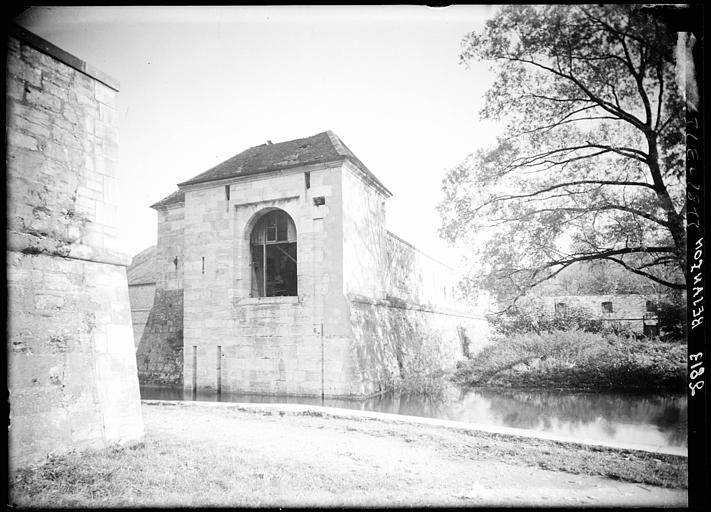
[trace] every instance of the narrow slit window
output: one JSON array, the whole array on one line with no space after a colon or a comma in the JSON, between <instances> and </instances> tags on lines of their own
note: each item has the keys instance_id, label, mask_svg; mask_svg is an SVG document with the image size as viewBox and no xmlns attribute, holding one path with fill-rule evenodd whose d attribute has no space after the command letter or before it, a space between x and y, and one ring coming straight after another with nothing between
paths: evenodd
<instances>
[{"instance_id":1,"label":"narrow slit window","mask_svg":"<svg viewBox=\"0 0 711 512\"><path fill-rule=\"evenodd\" d=\"M230 187L231 186L227 185L225 187L225 197L228 202L230 199Z\"/></svg>"},{"instance_id":2,"label":"narrow slit window","mask_svg":"<svg viewBox=\"0 0 711 512\"><path fill-rule=\"evenodd\" d=\"M202 274L206 273L205 272L205 257L202 257Z\"/></svg>"},{"instance_id":3,"label":"narrow slit window","mask_svg":"<svg viewBox=\"0 0 711 512\"><path fill-rule=\"evenodd\" d=\"M310 172L307 172L304 174L305 178L305 185L306 189L310 189L311 180L310 179Z\"/></svg>"},{"instance_id":4,"label":"narrow slit window","mask_svg":"<svg viewBox=\"0 0 711 512\"><path fill-rule=\"evenodd\" d=\"M297 296L297 242L295 225L290 216L282 210L272 210L263 215L256 224L251 235L252 296L257 297L286 296Z\"/></svg>"}]
</instances>

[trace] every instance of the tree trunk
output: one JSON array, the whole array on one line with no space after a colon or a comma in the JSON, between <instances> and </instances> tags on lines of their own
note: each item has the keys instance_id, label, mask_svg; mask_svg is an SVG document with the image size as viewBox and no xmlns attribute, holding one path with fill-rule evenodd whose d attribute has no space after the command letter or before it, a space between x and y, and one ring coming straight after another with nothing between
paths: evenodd
<instances>
[{"instance_id":1,"label":"tree trunk","mask_svg":"<svg viewBox=\"0 0 711 512\"><path fill-rule=\"evenodd\" d=\"M651 176L653 180L655 192L660 203L665 212L669 230L675 245L674 255L676 256L677 262L684 275L684 279L687 280L686 246L687 242L683 216L676 212L663 179L659 163L659 156L656 138L656 134L653 132L646 134L649 148L649 156L647 161Z\"/></svg>"}]
</instances>

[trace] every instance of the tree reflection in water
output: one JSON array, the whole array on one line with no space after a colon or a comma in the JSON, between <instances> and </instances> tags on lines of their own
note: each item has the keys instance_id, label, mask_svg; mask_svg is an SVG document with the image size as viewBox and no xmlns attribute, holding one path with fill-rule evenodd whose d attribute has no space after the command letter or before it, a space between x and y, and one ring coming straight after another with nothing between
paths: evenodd
<instances>
[{"instance_id":1,"label":"tree reflection in water","mask_svg":"<svg viewBox=\"0 0 711 512\"><path fill-rule=\"evenodd\" d=\"M623 429L627 431L637 429L643 434L643 430L657 430L664 442L670 446L684 446L687 440L686 429L687 407L686 397L681 395L659 395L620 393L590 393L563 391L492 389L477 389L463 394L459 410L461 421L482 422L517 428L540 430L557 430L590 435L596 430L603 438L612 439ZM489 417L474 418L466 414L466 410L483 409L475 403L484 401L488 404Z\"/></svg>"},{"instance_id":2,"label":"tree reflection in water","mask_svg":"<svg viewBox=\"0 0 711 512\"><path fill-rule=\"evenodd\" d=\"M366 410L447 419L482 424L551 432L570 435L581 441L609 441L613 440L671 446L685 446L687 441L687 406L686 397L682 395L654 395L638 393L599 393L559 391L496 389L482 388L461 392L444 400L414 395L386 395L366 401L361 408Z\"/></svg>"}]
</instances>

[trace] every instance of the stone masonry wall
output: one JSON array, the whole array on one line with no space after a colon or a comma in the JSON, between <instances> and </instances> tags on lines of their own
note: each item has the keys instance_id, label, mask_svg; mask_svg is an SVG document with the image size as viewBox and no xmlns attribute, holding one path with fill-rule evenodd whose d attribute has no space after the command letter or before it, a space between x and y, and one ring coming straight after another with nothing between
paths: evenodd
<instances>
[{"instance_id":1,"label":"stone masonry wall","mask_svg":"<svg viewBox=\"0 0 711 512\"><path fill-rule=\"evenodd\" d=\"M589 311L590 317L610 322L615 322L628 326L636 332L642 333L644 328L644 316L647 311L647 301L655 298L649 296L634 294L627 294L623 295L578 295L556 296L544 296L527 298L524 302L541 307L550 314L555 313L555 303L565 303L568 308L577 308ZM602 302L612 302L612 313L605 312L602 308Z\"/></svg>"},{"instance_id":2,"label":"stone masonry wall","mask_svg":"<svg viewBox=\"0 0 711 512\"><path fill-rule=\"evenodd\" d=\"M141 330L141 336L137 342L136 359L140 384L183 386L184 307L183 274L185 265L184 258L184 204L180 203L158 209L157 241L154 261L151 267L155 268L155 283L151 289L140 290L134 286L132 305L133 322L136 330ZM138 305L144 300L148 303L148 296L152 291L150 311L139 311Z\"/></svg>"},{"instance_id":3,"label":"stone masonry wall","mask_svg":"<svg viewBox=\"0 0 711 512\"><path fill-rule=\"evenodd\" d=\"M483 316L465 316L456 312L448 312L389 300L381 301L353 295L349 300L350 320L353 336L351 355L356 364L352 378L362 383L360 391L363 395L375 394L387 390L397 379L452 369L458 361L475 354L487 344L488 324Z\"/></svg>"},{"instance_id":4,"label":"stone masonry wall","mask_svg":"<svg viewBox=\"0 0 711 512\"><path fill-rule=\"evenodd\" d=\"M137 350L142 337L153 305L155 292L156 287L154 283L147 283L145 284L129 285L128 289L134 337L134 342Z\"/></svg>"},{"instance_id":5,"label":"stone masonry wall","mask_svg":"<svg viewBox=\"0 0 711 512\"><path fill-rule=\"evenodd\" d=\"M351 394L365 396L386 390L399 378L451 368L457 360L465 358L465 352L476 353L487 341L488 325L482 314L457 309L453 291L453 271L394 235L385 229L384 195L346 168L342 184L343 192L344 252L343 269L344 297L348 314L347 322L349 343L343 368L350 386ZM466 337L468 344L466 350L461 344Z\"/></svg>"},{"instance_id":6,"label":"stone masonry wall","mask_svg":"<svg viewBox=\"0 0 711 512\"><path fill-rule=\"evenodd\" d=\"M432 258L390 232L387 232L385 242L386 265L385 274L385 287L387 296L399 298L413 304L442 305L456 305L455 291L456 275L454 270Z\"/></svg>"},{"instance_id":7,"label":"stone masonry wall","mask_svg":"<svg viewBox=\"0 0 711 512\"><path fill-rule=\"evenodd\" d=\"M88 68L87 64L20 28L13 26L8 41L7 82L7 244L8 322L9 460L12 468L43 459L49 453L141 439L143 431L125 268L130 259L120 251L116 240L117 178L116 84L110 79Z\"/></svg>"},{"instance_id":8,"label":"stone masonry wall","mask_svg":"<svg viewBox=\"0 0 711 512\"><path fill-rule=\"evenodd\" d=\"M155 296L136 354L138 377L141 384L164 384L181 386L183 382L183 290L167 290L156 288Z\"/></svg>"},{"instance_id":9,"label":"stone masonry wall","mask_svg":"<svg viewBox=\"0 0 711 512\"><path fill-rule=\"evenodd\" d=\"M184 386L233 392L237 391L268 394L319 395L339 396L349 394L345 371L347 321L342 293L340 201L340 169L322 165L296 169L279 175L259 176L185 190L185 283ZM275 208L283 209L295 222L297 238L297 275L298 297L251 297L251 263L249 242L252 229L263 213ZM325 205L314 205L313 197L324 197ZM230 200L226 200L225 186L231 186ZM305 171L310 173L309 186L306 186Z\"/></svg>"}]
</instances>

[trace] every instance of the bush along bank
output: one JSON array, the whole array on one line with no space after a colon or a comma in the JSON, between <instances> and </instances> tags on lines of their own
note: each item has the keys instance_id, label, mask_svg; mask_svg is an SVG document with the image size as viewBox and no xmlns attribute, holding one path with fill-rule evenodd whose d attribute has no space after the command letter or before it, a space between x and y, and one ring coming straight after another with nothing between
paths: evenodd
<instances>
[{"instance_id":1,"label":"bush along bank","mask_svg":"<svg viewBox=\"0 0 711 512\"><path fill-rule=\"evenodd\" d=\"M682 392L686 381L686 345L646 339L639 340L610 332L588 332L578 329L509 334L498 338L472 358L459 364L455 377L459 383L475 386L495 386L529 388L562 388L592 390L632 390L637 389Z\"/></svg>"}]
</instances>

